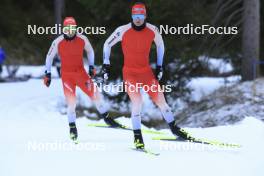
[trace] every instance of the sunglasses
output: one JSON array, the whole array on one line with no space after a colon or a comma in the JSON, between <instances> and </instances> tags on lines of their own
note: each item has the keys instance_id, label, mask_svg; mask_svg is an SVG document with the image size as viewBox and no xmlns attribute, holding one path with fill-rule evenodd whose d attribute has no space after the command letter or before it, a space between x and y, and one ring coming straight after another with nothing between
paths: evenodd
<instances>
[{"instance_id":1,"label":"sunglasses","mask_svg":"<svg viewBox=\"0 0 264 176\"><path fill-rule=\"evenodd\" d=\"M134 20L137 19L144 20L145 19L145 15L141 14L134 14L136 15L132 15L132 19Z\"/></svg>"}]
</instances>

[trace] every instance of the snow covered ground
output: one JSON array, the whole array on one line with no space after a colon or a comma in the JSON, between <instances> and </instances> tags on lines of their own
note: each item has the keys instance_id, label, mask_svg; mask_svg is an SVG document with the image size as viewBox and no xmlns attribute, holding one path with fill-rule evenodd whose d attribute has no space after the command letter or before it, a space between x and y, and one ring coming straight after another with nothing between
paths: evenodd
<instances>
[{"instance_id":1,"label":"snow covered ground","mask_svg":"<svg viewBox=\"0 0 264 176\"><path fill-rule=\"evenodd\" d=\"M1 126L0 131L1 144L0 157L0 176L35 175L41 176L52 175L64 175L62 176L82 175L169 175L238 176L263 176L264 150L264 123L252 117L247 117L239 124L232 126L223 126L211 128L187 128L195 136L203 138L216 139L227 142L238 143L242 145L242 148L231 149L216 147L210 147L205 145L174 142L161 142L152 140L153 134L144 134L145 143L147 148L160 153L160 156L153 156L131 150L133 140L131 131L120 130L89 127L86 125L95 122L82 118L77 121L79 133L80 144L74 146L68 138L68 126L66 116L59 113L57 107L62 95L61 81L57 79L53 79L51 87L49 89L43 86L42 80L36 80L32 79L27 82L15 83L0 83L0 122ZM121 123L130 125L130 119L120 118ZM164 132L169 134L169 130L161 130Z\"/></svg>"}]
</instances>

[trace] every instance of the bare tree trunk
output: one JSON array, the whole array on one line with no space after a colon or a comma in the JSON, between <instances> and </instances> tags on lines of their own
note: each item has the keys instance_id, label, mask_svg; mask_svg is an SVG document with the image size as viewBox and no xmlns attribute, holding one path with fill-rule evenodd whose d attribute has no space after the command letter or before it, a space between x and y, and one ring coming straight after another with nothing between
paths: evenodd
<instances>
[{"instance_id":1,"label":"bare tree trunk","mask_svg":"<svg viewBox=\"0 0 264 176\"><path fill-rule=\"evenodd\" d=\"M64 0L54 0L54 4L55 18L55 24L61 24L62 20L62 16L64 12Z\"/></svg>"},{"instance_id":2,"label":"bare tree trunk","mask_svg":"<svg viewBox=\"0 0 264 176\"><path fill-rule=\"evenodd\" d=\"M244 10L243 13L243 27L242 48L243 59L242 64L242 80L246 81L247 80L254 80L257 76L259 72L259 66L255 63L259 61L260 33L260 1L258 0L244 0L243 3Z\"/></svg>"},{"instance_id":3,"label":"bare tree trunk","mask_svg":"<svg viewBox=\"0 0 264 176\"><path fill-rule=\"evenodd\" d=\"M58 25L57 29L58 27L59 29L59 24L63 23L62 22L62 17L65 11L65 0L54 0L54 4L55 20L55 24L57 24ZM54 60L54 65L56 66L57 72L60 78L61 76L61 62L59 56L57 55ZM58 32L57 36L60 35Z\"/></svg>"}]
</instances>

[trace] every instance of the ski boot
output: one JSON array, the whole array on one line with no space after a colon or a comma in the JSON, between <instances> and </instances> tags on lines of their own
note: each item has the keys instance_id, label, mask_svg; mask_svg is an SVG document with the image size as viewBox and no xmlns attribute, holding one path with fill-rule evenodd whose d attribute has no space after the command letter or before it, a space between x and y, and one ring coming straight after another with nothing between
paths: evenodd
<instances>
[{"instance_id":1,"label":"ski boot","mask_svg":"<svg viewBox=\"0 0 264 176\"><path fill-rule=\"evenodd\" d=\"M69 123L70 131L70 136L71 140L74 140L72 141L77 142L78 134L75 122L71 122L73 123Z\"/></svg>"},{"instance_id":2,"label":"ski boot","mask_svg":"<svg viewBox=\"0 0 264 176\"><path fill-rule=\"evenodd\" d=\"M134 134L134 144L137 150L138 149L144 149L145 145L144 147L144 143L142 135L140 128L139 130L133 130Z\"/></svg>"},{"instance_id":3,"label":"ski boot","mask_svg":"<svg viewBox=\"0 0 264 176\"><path fill-rule=\"evenodd\" d=\"M124 128L126 127L122 125L113 119L114 118L109 117L109 113L107 112L103 114L100 116L104 119L105 123L111 127L116 128Z\"/></svg>"},{"instance_id":4,"label":"ski boot","mask_svg":"<svg viewBox=\"0 0 264 176\"><path fill-rule=\"evenodd\" d=\"M170 123L169 122L169 126L170 128L172 133L178 137L179 137L180 140L189 140L191 141L195 139L195 138L192 137L188 132L183 129L179 127L175 124L175 121L174 121Z\"/></svg>"}]
</instances>

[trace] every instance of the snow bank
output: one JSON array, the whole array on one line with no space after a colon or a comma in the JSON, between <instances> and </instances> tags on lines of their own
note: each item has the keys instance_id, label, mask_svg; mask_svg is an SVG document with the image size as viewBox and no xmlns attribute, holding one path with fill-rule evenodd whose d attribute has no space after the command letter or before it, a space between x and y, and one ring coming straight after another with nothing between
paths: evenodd
<instances>
[{"instance_id":1,"label":"snow bank","mask_svg":"<svg viewBox=\"0 0 264 176\"><path fill-rule=\"evenodd\" d=\"M225 73L229 73L233 71L234 69L233 67L230 59L213 58L205 56L201 56L197 59L203 64L211 71L216 71L221 74Z\"/></svg>"},{"instance_id":2,"label":"snow bank","mask_svg":"<svg viewBox=\"0 0 264 176\"><path fill-rule=\"evenodd\" d=\"M183 110L176 115L178 118L178 122L184 125L195 127L199 126L203 127L210 126L232 124L241 121L244 117L249 116L253 116L264 121L264 79L260 78L254 81L243 82L232 86L226 87L222 87L211 94L205 97L199 102L193 103Z\"/></svg>"},{"instance_id":3,"label":"snow bank","mask_svg":"<svg viewBox=\"0 0 264 176\"><path fill-rule=\"evenodd\" d=\"M39 78L43 77L45 71L45 67L43 66L24 65L20 65L16 73L17 78L18 77L29 76L35 78ZM3 68L3 71L1 75L3 77L7 77L8 75L7 67L5 65ZM58 77L58 74L56 70L56 67L52 67L51 72L53 77ZM8 66L12 69L13 66ZM17 67L16 65L15 67Z\"/></svg>"},{"instance_id":4,"label":"snow bank","mask_svg":"<svg viewBox=\"0 0 264 176\"><path fill-rule=\"evenodd\" d=\"M192 78L188 84L187 83L187 87L191 89L191 96L190 100L193 101L199 102L202 98L210 94L221 87L226 86L231 86L237 83L241 80L241 77L239 76L230 76L232 77L222 78L204 77L202 77Z\"/></svg>"}]
</instances>

